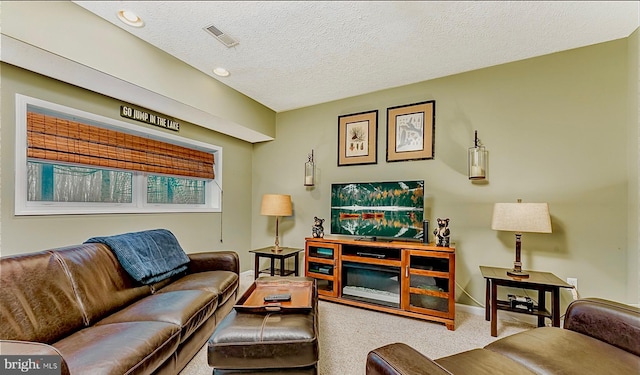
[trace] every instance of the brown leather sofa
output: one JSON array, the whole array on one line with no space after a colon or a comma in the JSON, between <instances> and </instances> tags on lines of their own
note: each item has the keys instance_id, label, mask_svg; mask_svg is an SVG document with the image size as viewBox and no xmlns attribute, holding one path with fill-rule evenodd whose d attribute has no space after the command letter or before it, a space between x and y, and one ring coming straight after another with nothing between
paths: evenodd
<instances>
[{"instance_id":1,"label":"brown leather sofa","mask_svg":"<svg viewBox=\"0 0 640 375\"><path fill-rule=\"evenodd\" d=\"M422 374L445 375L454 375L547 374L579 375L592 374L640 375L640 309L601 299L592 298L573 301L567 309L563 328L543 327L519 333L497 340L481 349L476 349L435 360L429 359L405 344L399 343L392 344L375 349L368 354L366 365L366 375L389 375L393 374L414 375Z\"/></svg>"},{"instance_id":2,"label":"brown leather sofa","mask_svg":"<svg viewBox=\"0 0 640 375\"><path fill-rule=\"evenodd\" d=\"M239 266L237 253L229 251L187 254L190 259L187 271L149 286L136 283L122 267L108 246L101 244L92 243L27 254L0 258L0 353L4 355L61 355L62 374L177 374L205 344L216 326L232 309L237 297Z\"/></svg>"}]
</instances>

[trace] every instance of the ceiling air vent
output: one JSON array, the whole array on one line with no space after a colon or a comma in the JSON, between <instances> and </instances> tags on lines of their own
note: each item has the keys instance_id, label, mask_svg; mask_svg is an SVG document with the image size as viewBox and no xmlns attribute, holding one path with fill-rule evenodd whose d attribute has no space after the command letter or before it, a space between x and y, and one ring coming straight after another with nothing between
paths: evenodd
<instances>
[{"instance_id":1,"label":"ceiling air vent","mask_svg":"<svg viewBox=\"0 0 640 375\"><path fill-rule=\"evenodd\" d=\"M212 35L218 40L226 46L230 48L240 43L234 39L230 36L221 31L213 25L209 26L204 28L204 30L208 32Z\"/></svg>"}]
</instances>

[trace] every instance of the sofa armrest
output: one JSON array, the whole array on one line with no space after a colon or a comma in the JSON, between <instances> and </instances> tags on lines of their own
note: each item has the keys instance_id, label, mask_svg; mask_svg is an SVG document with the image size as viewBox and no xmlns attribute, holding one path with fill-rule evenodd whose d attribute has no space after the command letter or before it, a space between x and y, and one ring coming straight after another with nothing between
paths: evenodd
<instances>
[{"instance_id":1,"label":"sofa armrest","mask_svg":"<svg viewBox=\"0 0 640 375\"><path fill-rule=\"evenodd\" d=\"M60 359L60 363L61 375L69 375L70 373L67 364L59 351L53 346L42 343L25 341L9 340L0 340L0 354L3 355L36 356L41 356L45 355L58 356Z\"/></svg>"},{"instance_id":2,"label":"sofa armrest","mask_svg":"<svg viewBox=\"0 0 640 375\"><path fill-rule=\"evenodd\" d=\"M239 258L236 252L232 251L218 251L214 252L206 252L187 254L190 259L188 266L188 272L193 273L220 270L224 270L233 272L239 275Z\"/></svg>"},{"instance_id":3,"label":"sofa armrest","mask_svg":"<svg viewBox=\"0 0 640 375\"><path fill-rule=\"evenodd\" d=\"M640 357L640 309L619 303L597 298L587 298L574 301L568 306L564 322L564 328L592 337L636 355Z\"/></svg>"},{"instance_id":4,"label":"sofa armrest","mask_svg":"<svg viewBox=\"0 0 640 375\"><path fill-rule=\"evenodd\" d=\"M433 361L406 344L400 343L394 343L370 351L367 356L366 367L366 375L372 375L453 375Z\"/></svg>"}]
</instances>

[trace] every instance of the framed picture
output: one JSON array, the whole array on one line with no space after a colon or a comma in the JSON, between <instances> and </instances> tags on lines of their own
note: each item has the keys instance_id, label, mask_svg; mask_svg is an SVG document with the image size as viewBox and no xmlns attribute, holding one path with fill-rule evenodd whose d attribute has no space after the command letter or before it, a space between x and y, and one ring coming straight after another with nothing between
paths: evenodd
<instances>
[{"instance_id":1,"label":"framed picture","mask_svg":"<svg viewBox=\"0 0 640 375\"><path fill-rule=\"evenodd\" d=\"M435 110L435 100L387 108L387 162L429 159L434 159L434 152Z\"/></svg>"},{"instance_id":2,"label":"framed picture","mask_svg":"<svg viewBox=\"0 0 640 375\"><path fill-rule=\"evenodd\" d=\"M338 137L338 166L356 165L365 164L377 164L377 126L378 110L373 111L344 115L338 117L339 132Z\"/></svg>"}]
</instances>

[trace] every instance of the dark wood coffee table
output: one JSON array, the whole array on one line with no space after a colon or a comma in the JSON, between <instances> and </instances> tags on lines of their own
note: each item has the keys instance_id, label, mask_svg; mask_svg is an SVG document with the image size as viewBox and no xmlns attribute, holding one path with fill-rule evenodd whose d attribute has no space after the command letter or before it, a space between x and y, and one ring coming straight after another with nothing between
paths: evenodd
<instances>
[{"instance_id":1,"label":"dark wood coffee table","mask_svg":"<svg viewBox=\"0 0 640 375\"><path fill-rule=\"evenodd\" d=\"M509 276L506 273L511 269L484 266L480 266L481 273L486 280L485 315L485 319L491 322L491 336L497 337L497 310L502 310L538 316L538 326L544 326L544 318L550 318L554 327L560 327L560 299L559 292L560 288L572 288L570 285L553 274L548 272L525 271L529 273L529 278L521 278ZM534 290L538 290L538 306L534 307L533 311L529 311L516 308L512 308L510 302L498 300L497 286L503 286ZM551 313L546 308L546 292L551 292Z\"/></svg>"}]
</instances>

